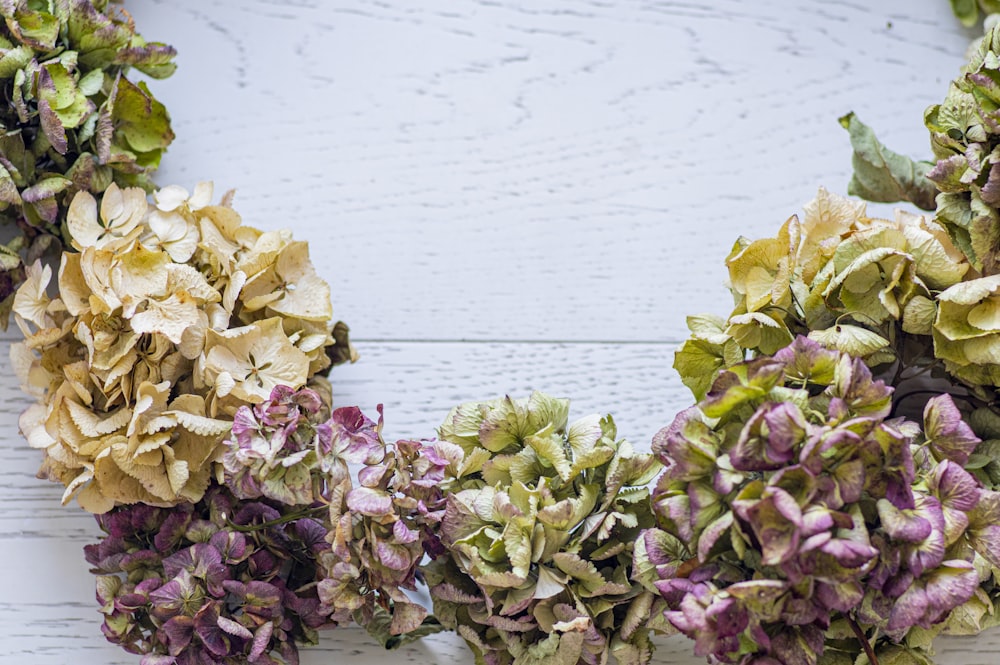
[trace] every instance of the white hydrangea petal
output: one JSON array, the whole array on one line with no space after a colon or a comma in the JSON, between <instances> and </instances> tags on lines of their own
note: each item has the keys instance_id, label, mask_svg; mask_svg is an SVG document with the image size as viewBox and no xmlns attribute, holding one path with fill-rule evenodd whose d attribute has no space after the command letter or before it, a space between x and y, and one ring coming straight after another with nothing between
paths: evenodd
<instances>
[{"instance_id":1,"label":"white hydrangea petal","mask_svg":"<svg viewBox=\"0 0 1000 665\"><path fill-rule=\"evenodd\" d=\"M81 251L85 248L94 246L105 231L99 223L96 199L88 191L81 191L75 195L71 202L67 212L66 222L75 248Z\"/></svg>"},{"instance_id":2,"label":"white hydrangea petal","mask_svg":"<svg viewBox=\"0 0 1000 665\"><path fill-rule=\"evenodd\" d=\"M213 195L214 186L212 181L204 181L197 183L191 196L188 200L188 206L191 211L197 211L210 205Z\"/></svg>"},{"instance_id":3,"label":"white hydrangea petal","mask_svg":"<svg viewBox=\"0 0 1000 665\"><path fill-rule=\"evenodd\" d=\"M156 203L156 207L161 211L166 212L171 212L175 210L186 202L188 198L188 193L186 189L177 185L168 185L155 192L153 196Z\"/></svg>"}]
</instances>

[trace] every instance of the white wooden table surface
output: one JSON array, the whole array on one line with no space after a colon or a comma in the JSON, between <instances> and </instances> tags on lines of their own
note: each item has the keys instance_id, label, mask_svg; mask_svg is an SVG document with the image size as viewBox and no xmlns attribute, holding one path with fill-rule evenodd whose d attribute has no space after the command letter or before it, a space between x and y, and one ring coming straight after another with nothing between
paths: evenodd
<instances>
[{"instance_id":1,"label":"white wooden table surface","mask_svg":"<svg viewBox=\"0 0 1000 665\"><path fill-rule=\"evenodd\" d=\"M309 242L320 272L333 284L335 312L350 324L363 360L331 375L339 404L385 405L388 437L430 436L453 403L539 389L574 398L573 414L612 411L622 433L641 447L690 399L671 369L672 352L685 335L685 314L729 309L722 262L737 235L768 236L822 186L843 193L849 176L849 143L836 118L853 109L890 145L915 157L930 155L921 112L943 96L972 36L951 17L947 0L422 0L134 0L128 4L143 35L178 46L178 74L153 88L172 113L177 139L164 161L159 183L186 185L213 178L218 190L238 188L237 207L249 223L265 228L289 227ZM61 488L34 479L39 457L17 435L16 415L26 404L8 370L0 381L0 665L136 664L137 658L105 643L82 548L99 534L91 516L58 505ZM440 636L396 653L383 651L358 629L326 632L320 647L304 651L302 663L472 662L460 639ZM940 665L1000 663L1000 634L941 642ZM697 663L683 637L660 643L656 663Z\"/></svg>"}]
</instances>

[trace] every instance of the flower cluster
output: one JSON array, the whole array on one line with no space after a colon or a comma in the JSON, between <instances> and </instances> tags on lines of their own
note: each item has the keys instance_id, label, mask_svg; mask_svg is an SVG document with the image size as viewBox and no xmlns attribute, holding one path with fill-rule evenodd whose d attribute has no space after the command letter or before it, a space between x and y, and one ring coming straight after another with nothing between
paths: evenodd
<instances>
[{"instance_id":1,"label":"flower cluster","mask_svg":"<svg viewBox=\"0 0 1000 665\"><path fill-rule=\"evenodd\" d=\"M428 443L403 440L388 446L381 437L382 420L377 424L355 407L342 407L331 412L323 398L311 389L294 390L277 385L267 401L238 409L223 458L227 483L241 500L263 496L287 506L311 506L322 511L323 534L330 545L320 557L317 590L323 604L320 610L330 625L361 624L385 645L399 645L400 641L438 630L435 621L422 626L428 612L408 597L404 590L416 590L418 568L427 552L434 550L434 530L443 515L441 485L446 463ZM361 465L356 486L347 464Z\"/></svg>"},{"instance_id":2,"label":"flower cluster","mask_svg":"<svg viewBox=\"0 0 1000 665\"><path fill-rule=\"evenodd\" d=\"M151 206L143 190L110 185L99 203L87 191L76 194L67 215L67 225L76 253L64 252L58 274L59 298L46 293L52 270L35 263L15 297L14 312L26 340L11 347L11 357L25 390L40 399L21 416L20 425L31 446L46 450L41 475L66 485L65 502L77 493L80 505L91 512L102 513L121 503L171 504L198 501L207 487L238 408L267 400L276 385L300 388L331 364L331 355L340 361L350 350L329 351L347 340L334 338L329 286L314 272L305 242L292 240L288 231L264 232L241 224L240 215L227 204L211 205L212 185L202 182L191 195L177 186L156 191Z\"/></svg>"},{"instance_id":3,"label":"flower cluster","mask_svg":"<svg viewBox=\"0 0 1000 665\"><path fill-rule=\"evenodd\" d=\"M441 441L435 449L447 460L447 503L440 529L441 543L448 553L428 570L435 615L442 624L459 632L482 662L495 665L534 662L560 663L565 665L605 663L611 653L622 663L647 663L651 650L646 622L655 597L631 582L633 545L640 531L652 523L646 485L660 468L651 455L634 453L629 443L618 439L611 417L591 416L568 424L568 401L536 393L527 399L464 404L454 409L440 430Z\"/></svg>"},{"instance_id":4,"label":"flower cluster","mask_svg":"<svg viewBox=\"0 0 1000 665\"><path fill-rule=\"evenodd\" d=\"M666 466L652 497L659 528L644 532L636 551L637 575L648 587L658 589L670 607L666 619L696 642L695 651L721 662L816 663L828 642L834 652L862 653L895 648L915 626L927 629L949 618L950 611L973 598L980 584L976 554L993 566L1000 562L991 534L975 529L977 507L1000 500L964 468L980 443L947 393L928 401L922 425L890 416L893 390L873 377L863 361L801 337L771 357L760 357L722 372L703 401L683 412L654 439L654 450Z\"/></svg>"},{"instance_id":5,"label":"flower cluster","mask_svg":"<svg viewBox=\"0 0 1000 665\"><path fill-rule=\"evenodd\" d=\"M989 99L998 84L995 80L1000 69L996 56L1000 49L1000 28L994 27L979 43L961 76L952 82L947 96L943 102L928 109L924 119L931 136L931 144L937 163L928 175L941 192L937 201L937 217L977 268L989 276L1000 271L1000 257L995 246L1000 237L997 230L998 212L1000 205L1000 168L990 154L1000 142L1000 130L994 118L995 103Z\"/></svg>"},{"instance_id":6,"label":"flower cluster","mask_svg":"<svg viewBox=\"0 0 1000 665\"><path fill-rule=\"evenodd\" d=\"M704 396L718 371L744 359L747 351L770 355L791 342L794 335L805 334L827 346L864 358L873 366L894 361L900 354L891 344L903 333L916 336L930 335L937 315L936 293L958 284L969 271L969 264L939 225L925 218L898 211L894 221L867 218L864 203L845 199L821 190L815 200L806 205L804 219L789 218L776 237L753 241L739 240L726 262L736 306L727 321L705 315L688 319L693 336L677 353L674 366L698 399Z\"/></svg>"},{"instance_id":7,"label":"flower cluster","mask_svg":"<svg viewBox=\"0 0 1000 665\"><path fill-rule=\"evenodd\" d=\"M85 547L86 558L97 575L97 596L105 616L103 631L108 640L135 654L143 654L142 665L202 665L241 662L257 665L298 663L297 644L317 642L317 628L325 622L315 588L318 556L328 548L322 523L310 517L286 520L287 508L273 501L238 501L224 486L213 485L197 504L184 504L171 508L158 508L147 505L121 506L97 518L107 535L100 543Z\"/></svg>"},{"instance_id":8,"label":"flower cluster","mask_svg":"<svg viewBox=\"0 0 1000 665\"><path fill-rule=\"evenodd\" d=\"M263 496L290 506L314 504L328 494L325 476L336 468L338 475L347 474L346 460L335 453L328 403L317 391L305 388L296 391L285 385L274 386L268 399L256 405L244 405L237 410L232 424L231 439L224 442L226 449L223 459L228 483L240 499L253 499Z\"/></svg>"},{"instance_id":9,"label":"flower cluster","mask_svg":"<svg viewBox=\"0 0 1000 665\"><path fill-rule=\"evenodd\" d=\"M3 92L0 112L0 221L20 224L24 234L0 250L0 322L6 323L14 290L23 276L19 252L25 248L30 262L60 237L68 205L76 191L103 192L112 182L151 189L150 175L157 168L162 153L174 138L166 110L151 94L145 83L134 83L125 76L131 66L153 78L164 78L174 72L174 49L161 43L149 43L136 33L131 17L105 0L70 0L63 2L35 2L10 0L0 4L0 86Z\"/></svg>"},{"instance_id":10,"label":"flower cluster","mask_svg":"<svg viewBox=\"0 0 1000 665\"><path fill-rule=\"evenodd\" d=\"M319 584L319 597L330 610L331 620L338 625L354 621L363 626L385 646L397 646L403 642L441 629L437 621L428 618L427 609L407 596L405 590L416 591L418 580L422 578L420 567L426 555L440 555L436 534L443 513L441 484L447 462L437 452L434 445L424 442L401 440L386 448L384 458L377 463L366 463L359 473L357 487L345 482L335 488L329 509L331 550L320 559L325 564L326 576ZM373 431L371 421L365 419L363 428ZM381 430L381 418L374 431Z\"/></svg>"}]
</instances>

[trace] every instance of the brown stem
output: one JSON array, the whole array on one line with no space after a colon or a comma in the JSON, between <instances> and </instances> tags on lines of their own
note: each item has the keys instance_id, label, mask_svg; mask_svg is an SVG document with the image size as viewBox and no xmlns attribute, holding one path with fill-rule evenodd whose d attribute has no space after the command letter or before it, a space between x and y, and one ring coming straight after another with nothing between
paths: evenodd
<instances>
[{"instance_id":1,"label":"brown stem","mask_svg":"<svg viewBox=\"0 0 1000 665\"><path fill-rule=\"evenodd\" d=\"M851 616L846 617L848 623L866 654L871 665L879 665L879 661L874 652L873 648L861 628Z\"/></svg>"}]
</instances>

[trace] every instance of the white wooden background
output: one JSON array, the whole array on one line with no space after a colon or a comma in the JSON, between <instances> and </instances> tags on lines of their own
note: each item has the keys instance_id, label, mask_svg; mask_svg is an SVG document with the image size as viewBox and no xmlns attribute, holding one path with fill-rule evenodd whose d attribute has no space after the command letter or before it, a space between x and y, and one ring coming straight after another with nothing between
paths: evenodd
<instances>
[{"instance_id":1,"label":"white wooden background","mask_svg":"<svg viewBox=\"0 0 1000 665\"><path fill-rule=\"evenodd\" d=\"M539 389L574 398L574 414L612 411L623 434L642 447L689 399L671 368L673 350L685 335L685 314L729 309L722 262L737 235L768 236L822 186L843 193L849 176L849 144L836 118L853 109L891 145L914 156L929 156L921 112L943 95L974 32L961 30L944 0L342 0L133 0L128 4L143 35L178 46L180 71L153 89L172 112L177 139L164 161L159 183L191 185L204 178L238 190L237 207L251 225L288 228L311 242L314 261L334 288L335 311L350 324L363 360L332 375L339 404L386 405L387 436L429 436L453 403ZM99 533L89 515L58 505L61 489L33 478L39 459L17 436L16 415L26 404L8 370L0 376L0 609L0 665L135 665L139 660L104 642L82 547ZM305 665L345 661L368 664L410 662L472 663L460 640L442 636L396 653L385 653L358 629L327 632L320 647L303 652ZM1000 634L941 642L940 665L991 665L1000 661ZM656 663L697 663L683 637L662 642Z\"/></svg>"}]
</instances>

